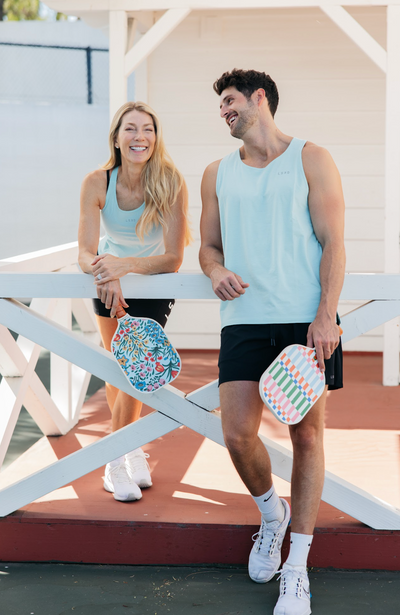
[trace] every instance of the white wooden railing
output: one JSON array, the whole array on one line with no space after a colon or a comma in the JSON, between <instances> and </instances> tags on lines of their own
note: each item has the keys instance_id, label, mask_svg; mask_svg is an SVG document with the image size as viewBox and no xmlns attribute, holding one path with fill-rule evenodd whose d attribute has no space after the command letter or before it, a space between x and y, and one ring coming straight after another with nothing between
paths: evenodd
<instances>
[{"instance_id":1,"label":"white wooden railing","mask_svg":"<svg viewBox=\"0 0 400 615\"><path fill-rule=\"evenodd\" d=\"M0 516L4 516L42 496L104 465L109 461L184 425L224 446L219 414L215 411L219 404L217 380L186 395L171 385L149 396L141 394L131 388L111 354L99 346L99 337L89 299L96 296L92 276L80 273L76 267L77 251L76 243L0 262L0 371L3 377L0 387L0 463L2 463L22 405L26 407L45 435L59 435L68 432L78 420L91 373L147 403L155 411L136 422L0 491ZM400 315L400 275L348 274L346 278L341 299L365 301L363 305L342 317L343 341L348 341ZM400 529L400 510L331 473L326 471L323 500L376 529ZM179 273L154 276L127 275L121 280L124 295L140 298L215 299L208 279L200 273L190 274ZM261 437L271 456L274 474L290 482L292 463L292 452L265 437ZM51 352L51 394L47 392L34 371L41 346ZM81 333L71 331L71 313L76 317ZM20 302L24 298L33 298L29 307ZM8 329L19 335L16 341Z\"/></svg>"}]
</instances>

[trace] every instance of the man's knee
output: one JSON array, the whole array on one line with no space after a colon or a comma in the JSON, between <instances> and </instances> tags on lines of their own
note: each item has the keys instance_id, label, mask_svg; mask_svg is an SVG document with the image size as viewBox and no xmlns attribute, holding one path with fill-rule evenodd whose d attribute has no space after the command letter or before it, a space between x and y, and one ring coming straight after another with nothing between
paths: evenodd
<instances>
[{"instance_id":1,"label":"man's knee","mask_svg":"<svg viewBox=\"0 0 400 615\"><path fill-rule=\"evenodd\" d=\"M246 455L250 451L254 448L255 440L257 438L257 434L253 435L253 434L244 433L229 431L224 432L224 437L225 443L229 452L232 456L239 457Z\"/></svg>"},{"instance_id":2,"label":"man's knee","mask_svg":"<svg viewBox=\"0 0 400 615\"><path fill-rule=\"evenodd\" d=\"M290 433L294 449L305 451L311 451L316 449L314 448L321 446L322 442L322 431L317 425L304 423L299 423L296 425L291 427L291 433Z\"/></svg>"}]
</instances>

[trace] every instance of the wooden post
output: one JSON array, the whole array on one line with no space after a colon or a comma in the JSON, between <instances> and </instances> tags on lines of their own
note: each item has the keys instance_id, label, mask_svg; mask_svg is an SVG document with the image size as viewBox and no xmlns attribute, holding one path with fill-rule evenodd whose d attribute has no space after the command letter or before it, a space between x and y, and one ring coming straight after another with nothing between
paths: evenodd
<instances>
[{"instance_id":1,"label":"wooden post","mask_svg":"<svg viewBox=\"0 0 400 615\"><path fill-rule=\"evenodd\" d=\"M125 56L127 44L127 35L128 23L126 11L109 11L109 102L110 122L115 113L121 105L127 102L127 79L124 69Z\"/></svg>"},{"instance_id":2,"label":"wooden post","mask_svg":"<svg viewBox=\"0 0 400 615\"><path fill-rule=\"evenodd\" d=\"M386 146L385 154L386 160L385 183L385 218L384 269L385 273L399 273L399 241L400 219L400 65L400 6L388 5L387 10L387 64L386 97ZM399 382L399 317L384 324L383 379L383 385L388 386L397 386Z\"/></svg>"}]
</instances>

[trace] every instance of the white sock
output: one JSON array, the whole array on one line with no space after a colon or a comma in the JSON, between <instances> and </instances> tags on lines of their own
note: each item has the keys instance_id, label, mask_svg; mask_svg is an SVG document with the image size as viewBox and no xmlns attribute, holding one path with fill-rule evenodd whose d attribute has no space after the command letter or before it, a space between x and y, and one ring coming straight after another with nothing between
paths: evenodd
<instances>
[{"instance_id":1,"label":"white sock","mask_svg":"<svg viewBox=\"0 0 400 615\"><path fill-rule=\"evenodd\" d=\"M258 507L264 520L268 523L278 520L279 522L283 521L285 513L284 507L280 499L275 490L274 486L272 486L271 489L264 494L260 496L252 496Z\"/></svg>"},{"instance_id":2,"label":"white sock","mask_svg":"<svg viewBox=\"0 0 400 615\"><path fill-rule=\"evenodd\" d=\"M291 532L290 539L290 549L288 558L286 563L292 566L296 566L307 567L307 560L309 552L313 538L313 535L308 535L295 533Z\"/></svg>"},{"instance_id":3,"label":"white sock","mask_svg":"<svg viewBox=\"0 0 400 615\"><path fill-rule=\"evenodd\" d=\"M121 464L125 463L125 456L121 456L117 458L116 459L111 461L110 464L111 467L114 467Z\"/></svg>"}]
</instances>

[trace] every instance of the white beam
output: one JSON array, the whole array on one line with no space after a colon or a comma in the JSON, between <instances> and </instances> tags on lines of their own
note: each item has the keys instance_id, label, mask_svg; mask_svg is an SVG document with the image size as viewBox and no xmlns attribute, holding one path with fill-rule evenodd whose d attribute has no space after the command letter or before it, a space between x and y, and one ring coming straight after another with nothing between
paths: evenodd
<instances>
[{"instance_id":1,"label":"white beam","mask_svg":"<svg viewBox=\"0 0 400 615\"><path fill-rule=\"evenodd\" d=\"M387 54L385 50L342 6L333 6L321 3L320 8L340 29L349 36L352 41L362 49L365 53L382 71L386 72Z\"/></svg>"},{"instance_id":2,"label":"white beam","mask_svg":"<svg viewBox=\"0 0 400 615\"><path fill-rule=\"evenodd\" d=\"M120 106L127 102L127 79L124 70L124 62L127 44L127 36L128 24L127 13L123 10L110 10L109 15L109 102L110 122Z\"/></svg>"},{"instance_id":3,"label":"white beam","mask_svg":"<svg viewBox=\"0 0 400 615\"><path fill-rule=\"evenodd\" d=\"M266 8L301 8L314 7L322 5L334 6L338 4L338 0L95 0L46 0L46 5L58 11L73 15L80 15L84 12L116 10L122 10L130 12L142 11L160 11L172 8L191 8L192 10L239 9ZM386 6L389 2L393 5L400 5L400 0L339 0L341 5L356 6Z\"/></svg>"},{"instance_id":4,"label":"white beam","mask_svg":"<svg viewBox=\"0 0 400 615\"><path fill-rule=\"evenodd\" d=\"M385 150L385 211L384 244L384 273L399 273L399 242L400 220L400 83L400 6L387 6L387 55L388 53L386 88L386 127ZM400 366L399 355L400 346L399 341L399 319L397 318L384 324L383 375L383 384L387 386L398 386Z\"/></svg>"},{"instance_id":5,"label":"white beam","mask_svg":"<svg viewBox=\"0 0 400 615\"><path fill-rule=\"evenodd\" d=\"M128 77L143 60L148 57L153 50L181 23L190 12L190 8L169 9L144 35L130 50L125 57L125 76Z\"/></svg>"}]
</instances>

